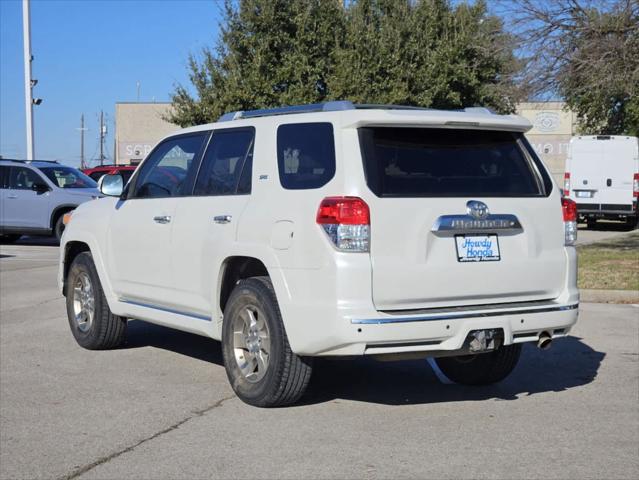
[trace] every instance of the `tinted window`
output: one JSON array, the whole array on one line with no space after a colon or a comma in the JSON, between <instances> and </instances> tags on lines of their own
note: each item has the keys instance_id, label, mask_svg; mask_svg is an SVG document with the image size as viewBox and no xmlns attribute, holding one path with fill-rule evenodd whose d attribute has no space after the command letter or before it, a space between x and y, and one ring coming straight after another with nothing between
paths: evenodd
<instances>
[{"instance_id":1,"label":"tinted window","mask_svg":"<svg viewBox=\"0 0 639 480\"><path fill-rule=\"evenodd\" d=\"M125 184L129 181L135 170L119 170L118 173L122 176L123 180L123 184Z\"/></svg>"},{"instance_id":2,"label":"tinted window","mask_svg":"<svg viewBox=\"0 0 639 480\"><path fill-rule=\"evenodd\" d=\"M167 140L158 146L150 155L141 167L139 174L135 181L135 189L132 198L161 198L175 196L180 196L190 193L185 191L187 175L195 165L195 161L209 132L204 132L200 134L186 135Z\"/></svg>"},{"instance_id":3,"label":"tinted window","mask_svg":"<svg viewBox=\"0 0 639 480\"><path fill-rule=\"evenodd\" d=\"M108 172L102 171L96 171L98 172L94 172L89 175L93 180L97 182L101 177L107 173Z\"/></svg>"},{"instance_id":4,"label":"tinted window","mask_svg":"<svg viewBox=\"0 0 639 480\"><path fill-rule=\"evenodd\" d=\"M305 124L291 124L279 126L277 133L277 150L279 175L282 186L287 189L309 189L318 188L329 182L335 174L335 148L332 123L307 123Z\"/></svg>"},{"instance_id":5,"label":"tinted window","mask_svg":"<svg viewBox=\"0 0 639 480\"><path fill-rule=\"evenodd\" d=\"M517 141L521 134L507 132L451 129L401 128L379 128L360 128L360 137L366 177L369 188L378 196L412 197L427 196L459 197L478 196L492 197L539 196L544 193L543 185L525 152Z\"/></svg>"},{"instance_id":6,"label":"tinted window","mask_svg":"<svg viewBox=\"0 0 639 480\"><path fill-rule=\"evenodd\" d=\"M250 129L219 131L214 133L204 156L194 191L194 195L230 195L242 193L250 193L250 184L253 148L254 130Z\"/></svg>"},{"instance_id":7,"label":"tinted window","mask_svg":"<svg viewBox=\"0 0 639 480\"><path fill-rule=\"evenodd\" d=\"M54 167L44 167L40 169L52 182L55 185L61 188L97 188L97 184L93 179L76 169L64 166L56 166Z\"/></svg>"},{"instance_id":8,"label":"tinted window","mask_svg":"<svg viewBox=\"0 0 639 480\"><path fill-rule=\"evenodd\" d=\"M9 188L20 190L32 190L33 184L44 184L45 182L38 174L29 168L21 167L11 167L9 178Z\"/></svg>"},{"instance_id":9,"label":"tinted window","mask_svg":"<svg viewBox=\"0 0 639 480\"><path fill-rule=\"evenodd\" d=\"M8 188L9 168L8 166L0 166L0 189L3 189Z\"/></svg>"}]
</instances>

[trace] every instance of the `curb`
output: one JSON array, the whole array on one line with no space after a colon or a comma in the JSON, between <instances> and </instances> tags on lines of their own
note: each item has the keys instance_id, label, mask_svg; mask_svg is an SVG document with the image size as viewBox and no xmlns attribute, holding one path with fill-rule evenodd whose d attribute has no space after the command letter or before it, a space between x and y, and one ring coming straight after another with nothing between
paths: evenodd
<instances>
[{"instance_id":1,"label":"curb","mask_svg":"<svg viewBox=\"0 0 639 480\"><path fill-rule=\"evenodd\" d=\"M635 290L610 290L580 289L580 302L601 303L612 303L635 304L639 304L639 291Z\"/></svg>"}]
</instances>

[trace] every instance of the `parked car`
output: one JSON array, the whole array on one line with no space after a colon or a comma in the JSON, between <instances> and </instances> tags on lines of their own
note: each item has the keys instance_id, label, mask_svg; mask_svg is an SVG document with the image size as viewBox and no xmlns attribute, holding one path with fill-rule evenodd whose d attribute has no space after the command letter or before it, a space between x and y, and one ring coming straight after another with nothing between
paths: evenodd
<instances>
[{"instance_id":1,"label":"parked car","mask_svg":"<svg viewBox=\"0 0 639 480\"><path fill-rule=\"evenodd\" d=\"M60 239L64 230L63 215L72 210L82 203L102 196L93 180L74 168L48 161L25 161L0 159L0 242L14 242L23 235L54 235Z\"/></svg>"},{"instance_id":2,"label":"parked car","mask_svg":"<svg viewBox=\"0 0 639 480\"><path fill-rule=\"evenodd\" d=\"M571 139L567 158L564 185L565 195L573 198L577 203L578 213L581 220L586 221L589 227L593 227L598 219L619 220L626 222L630 226L636 226L639 220L639 212L637 203L639 196L639 143L637 137L600 135L598 136L578 136Z\"/></svg>"},{"instance_id":3,"label":"parked car","mask_svg":"<svg viewBox=\"0 0 639 480\"><path fill-rule=\"evenodd\" d=\"M88 349L115 348L124 342L128 318L136 318L221 340L226 373L236 394L248 404L264 407L292 404L303 394L311 375L314 356L372 356L390 359L434 357L439 369L455 382L475 385L499 382L512 372L527 341L547 349L553 339L565 336L576 321L579 296L576 284L576 211L574 201L562 199L548 172L523 135L532 125L522 117L495 115L486 110L440 111L406 107L358 106L346 101L226 114L216 123L189 128L163 139L145 159L125 188L119 175L102 178L102 192L115 196L80 206L73 213L62 240L58 285L66 298L70 329L78 344Z\"/></svg>"},{"instance_id":4,"label":"parked car","mask_svg":"<svg viewBox=\"0 0 639 480\"><path fill-rule=\"evenodd\" d=\"M102 165L100 166L84 169L80 170L97 182L103 175L108 174L119 174L123 177L124 184L126 184L134 172L137 166L131 165Z\"/></svg>"}]
</instances>

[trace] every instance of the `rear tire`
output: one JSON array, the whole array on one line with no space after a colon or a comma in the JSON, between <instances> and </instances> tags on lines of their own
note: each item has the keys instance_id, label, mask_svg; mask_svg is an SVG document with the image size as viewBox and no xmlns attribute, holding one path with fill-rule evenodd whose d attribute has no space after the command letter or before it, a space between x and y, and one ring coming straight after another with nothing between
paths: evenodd
<instances>
[{"instance_id":1,"label":"rear tire","mask_svg":"<svg viewBox=\"0 0 639 480\"><path fill-rule=\"evenodd\" d=\"M16 234L0 234L0 243L8 244L9 243L13 243L20 239L22 235Z\"/></svg>"},{"instance_id":2,"label":"rear tire","mask_svg":"<svg viewBox=\"0 0 639 480\"><path fill-rule=\"evenodd\" d=\"M436 358L435 360L438 366L445 375L451 380L456 383L466 385L487 385L499 382L504 379L513 371L517 364L521 353L521 344L505 345L492 352L479 354Z\"/></svg>"},{"instance_id":3,"label":"rear tire","mask_svg":"<svg viewBox=\"0 0 639 480\"><path fill-rule=\"evenodd\" d=\"M225 367L230 384L239 398L246 403L258 407L271 407L292 405L304 394L310 379L312 370L312 359L300 357L291 351L274 290L270 278L262 276L243 280L234 288L225 307L222 340L222 349Z\"/></svg>"},{"instance_id":4,"label":"rear tire","mask_svg":"<svg viewBox=\"0 0 639 480\"><path fill-rule=\"evenodd\" d=\"M100 350L117 348L125 342L127 322L125 318L117 316L111 313L90 252L83 252L76 256L71 265L67 278L67 284L66 305L68 318L72 334L79 345L90 350Z\"/></svg>"},{"instance_id":5,"label":"rear tire","mask_svg":"<svg viewBox=\"0 0 639 480\"><path fill-rule=\"evenodd\" d=\"M596 229L597 221L596 219L587 219L586 221L587 229L592 230Z\"/></svg>"}]
</instances>

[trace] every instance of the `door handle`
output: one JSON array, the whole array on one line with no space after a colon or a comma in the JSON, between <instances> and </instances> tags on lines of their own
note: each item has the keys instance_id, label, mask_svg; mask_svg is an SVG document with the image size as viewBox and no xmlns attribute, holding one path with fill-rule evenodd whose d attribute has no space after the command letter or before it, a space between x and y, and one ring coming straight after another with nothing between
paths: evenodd
<instances>
[{"instance_id":1,"label":"door handle","mask_svg":"<svg viewBox=\"0 0 639 480\"><path fill-rule=\"evenodd\" d=\"M215 216L213 219L215 223L222 224L226 224L231 222L232 216L230 215L221 215L219 216Z\"/></svg>"},{"instance_id":2,"label":"door handle","mask_svg":"<svg viewBox=\"0 0 639 480\"><path fill-rule=\"evenodd\" d=\"M162 224L166 224L170 223L171 219L171 216L156 216L152 219L157 223Z\"/></svg>"},{"instance_id":3,"label":"door handle","mask_svg":"<svg viewBox=\"0 0 639 480\"><path fill-rule=\"evenodd\" d=\"M16 199L17 197L18 196L14 194L12 195L8 195L7 198L10 199Z\"/></svg>"},{"instance_id":4,"label":"door handle","mask_svg":"<svg viewBox=\"0 0 639 480\"><path fill-rule=\"evenodd\" d=\"M607 185L609 188L612 184L612 179L608 178L610 179L607 179Z\"/></svg>"}]
</instances>

